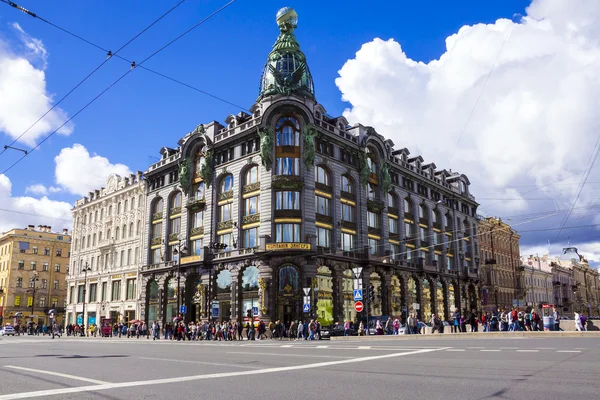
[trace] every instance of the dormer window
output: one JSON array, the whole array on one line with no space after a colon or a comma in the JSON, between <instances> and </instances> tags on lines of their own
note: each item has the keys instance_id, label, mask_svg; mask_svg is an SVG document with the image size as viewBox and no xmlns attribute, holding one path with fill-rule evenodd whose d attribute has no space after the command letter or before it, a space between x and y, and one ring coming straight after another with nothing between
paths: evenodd
<instances>
[{"instance_id":1,"label":"dormer window","mask_svg":"<svg viewBox=\"0 0 600 400\"><path fill-rule=\"evenodd\" d=\"M467 190L467 188L465 182L461 181L459 181L459 186L460 194L466 194Z\"/></svg>"}]
</instances>

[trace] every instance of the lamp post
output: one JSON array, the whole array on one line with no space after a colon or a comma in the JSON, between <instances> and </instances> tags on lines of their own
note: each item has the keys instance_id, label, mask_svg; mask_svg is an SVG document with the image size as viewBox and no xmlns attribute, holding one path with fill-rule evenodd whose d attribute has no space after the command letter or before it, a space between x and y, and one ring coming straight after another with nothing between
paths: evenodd
<instances>
[{"instance_id":1,"label":"lamp post","mask_svg":"<svg viewBox=\"0 0 600 400\"><path fill-rule=\"evenodd\" d=\"M180 313L181 293L181 289L180 284L181 274L180 270L181 266L181 257L187 255L187 248L185 245L185 240L179 240L179 244L173 251L173 255L177 256L177 313Z\"/></svg>"},{"instance_id":2,"label":"lamp post","mask_svg":"<svg viewBox=\"0 0 600 400\"><path fill-rule=\"evenodd\" d=\"M212 310L213 284L213 280L212 276L213 268L212 261L214 254L212 250L225 250L228 246L226 243L212 242L205 248L211 250L210 252L208 250L207 252L210 256L209 276L209 280L207 298L206 305L207 319L212 321Z\"/></svg>"},{"instance_id":3,"label":"lamp post","mask_svg":"<svg viewBox=\"0 0 600 400\"><path fill-rule=\"evenodd\" d=\"M85 314L86 298L87 275L87 273L92 271L91 266L90 268L87 261L83 267L82 266L82 271L84 274L84 279L83 298L82 319L82 324L84 328L84 332L85 332L86 326ZM85 333L84 334L85 337Z\"/></svg>"},{"instance_id":4,"label":"lamp post","mask_svg":"<svg viewBox=\"0 0 600 400\"><path fill-rule=\"evenodd\" d=\"M36 283L39 279L37 272L34 272L34 274L32 278L30 278L30 282L32 286L31 286L33 290L32 298L31 313L31 319L33 323L34 315L35 293L36 291Z\"/></svg>"}]
</instances>

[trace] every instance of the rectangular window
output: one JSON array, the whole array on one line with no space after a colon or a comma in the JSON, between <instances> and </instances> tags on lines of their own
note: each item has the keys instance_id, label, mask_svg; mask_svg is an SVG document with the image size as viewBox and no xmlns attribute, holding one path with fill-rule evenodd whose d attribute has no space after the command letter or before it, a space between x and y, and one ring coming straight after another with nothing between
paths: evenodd
<instances>
[{"instance_id":1,"label":"rectangular window","mask_svg":"<svg viewBox=\"0 0 600 400\"><path fill-rule=\"evenodd\" d=\"M369 250L371 255L375 255L379 254L379 241L376 239L369 238L368 242L369 244L370 250Z\"/></svg>"},{"instance_id":2,"label":"rectangular window","mask_svg":"<svg viewBox=\"0 0 600 400\"><path fill-rule=\"evenodd\" d=\"M119 301L121 298L121 280L117 280L112 282L111 301Z\"/></svg>"},{"instance_id":3,"label":"rectangular window","mask_svg":"<svg viewBox=\"0 0 600 400\"><path fill-rule=\"evenodd\" d=\"M78 285L78 290L77 303L82 303L84 299L84 286L82 285Z\"/></svg>"},{"instance_id":4,"label":"rectangular window","mask_svg":"<svg viewBox=\"0 0 600 400\"><path fill-rule=\"evenodd\" d=\"M91 304L91 302L96 302L97 298L97 283L91 283L89 287L89 296L88 300Z\"/></svg>"},{"instance_id":5,"label":"rectangular window","mask_svg":"<svg viewBox=\"0 0 600 400\"><path fill-rule=\"evenodd\" d=\"M317 246L321 247L330 248L331 246L331 230L329 229L324 228L320 227L317 227Z\"/></svg>"},{"instance_id":6,"label":"rectangular window","mask_svg":"<svg viewBox=\"0 0 600 400\"><path fill-rule=\"evenodd\" d=\"M30 243L28 242L19 242L19 247L20 253L26 253L26 251L30 249Z\"/></svg>"},{"instance_id":7,"label":"rectangular window","mask_svg":"<svg viewBox=\"0 0 600 400\"><path fill-rule=\"evenodd\" d=\"M292 157L281 157L276 159L276 166L275 170L277 175L299 175L300 171L300 159Z\"/></svg>"},{"instance_id":8,"label":"rectangular window","mask_svg":"<svg viewBox=\"0 0 600 400\"><path fill-rule=\"evenodd\" d=\"M159 248L155 248L157 249L151 249L150 254L150 263L153 264L157 264L161 262L161 249Z\"/></svg>"},{"instance_id":9,"label":"rectangular window","mask_svg":"<svg viewBox=\"0 0 600 400\"><path fill-rule=\"evenodd\" d=\"M55 272L60 272L61 266L60 268L60 264L55 264L54 269Z\"/></svg>"},{"instance_id":10,"label":"rectangular window","mask_svg":"<svg viewBox=\"0 0 600 400\"><path fill-rule=\"evenodd\" d=\"M393 260L400 260L400 245L396 244L390 244L390 254Z\"/></svg>"},{"instance_id":11,"label":"rectangular window","mask_svg":"<svg viewBox=\"0 0 600 400\"><path fill-rule=\"evenodd\" d=\"M396 219L392 218L388 218L388 223L389 233L394 234L400 233L398 231L398 222Z\"/></svg>"},{"instance_id":12,"label":"rectangular window","mask_svg":"<svg viewBox=\"0 0 600 400\"><path fill-rule=\"evenodd\" d=\"M227 203L220 206L219 207L219 222L221 222L228 221L232 219L232 207L233 203Z\"/></svg>"},{"instance_id":13,"label":"rectangular window","mask_svg":"<svg viewBox=\"0 0 600 400\"><path fill-rule=\"evenodd\" d=\"M408 237L414 237L414 225L410 223L405 223L405 236Z\"/></svg>"},{"instance_id":14,"label":"rectangular window","mask_svg":"<svg viewBox=\"0 0 600 400\"><path fill-rule=\"evenodd\" d=\"M328 216L332 215L331 214L330 199L323 197L319 196L315 196L315 207L316 213Z\"/></svg>"},{"instance_id":15,"label":"rectangular window","mask_svg":"<svg viewBox=\"0 0 600 400\"><path fill-rule=\"evenodd\" d=\"M243 237L243 247L248 248L250 248L255 247L259 245L258 238L258 227L254 228L244 230Z\"/></svg>"},{"instance_id":16,"label":"rectangular window","mask_svg":"<svg viewBox=\"0 0 600 400\"><path fill-rule=\"evenodd\" d=\"M127 300L135 300L136 292L136 279L128 279L127 282Z\"/></svg>"},{"instance_id":17,"label":"rectangular window","mask_svg":"<svg viewBox=\"0 0 600 400\"><path fill-rule=\"evenodd\" d=\"M300 210L300 192L292 191L283 191L281 192L276 192L275 197L276 195L276 210Z\"/></svg>"},{"instance_id":18,"label":"rectangular window","mask_svg":"<svg viewBox=\"0 0 600 400\"><path fill-rule=\"evenodd\" d=\"M127 252L127 265L131 265L132 263L132 249L128 249Z\"/></svg>"},{"instance_id":19,"label":"rectangular window","mask_svg":"<svg viewBox=\"0 0 600 400\"><path fill-rule=\"evenodd\" d=\"M379 228L379 214L368 211L367 215L368 219L368 226L372 228Z\"/></svg>"},{"instance_id":20,"label":"rectangular window","mask_svg":"<svg viewBox=\"0 0 600 400\"><path fill-rule=\"evenodd\" d=\"M37 263L34 261L32 261L31 264L31 270L37 270Z\"/></svg>"},{"instance_id":21,"label":"rectangular window","mask_svg":"<svg viewBox=\"0 0 600 400\"><path fill-rule=\"evenodd\" d=\"M34 254L38 254L38 248L37 246L33 246L32 249L32 253Z\"/></svg>"},{"instance_id":22,"label":"rectangular window","mask_svg":"<svg viewBox=\"0 0 600 400\"><path fill-rule=\"evenodd\" d=\"M53 286L54 290L59 290L59 282L58 280L54 280L53 282Z\"/></svg>"},{"instance_id":23,"label":"rectangular window","mask_svg":"<svg viewBox=\"0 0 600 400\"><path fill-rule=\"evenodd\" d=\"M196 239L191 241L191 255L200 255L202 254L203 244L203 239Z\"/></svg>"},{"instance_id":24,"label":"rectangular window","mask_svg":"<svg viewBox=\"0 0 600 400\"><path fill-rule=\"evenodd\" d=\"M260 212L260 205L259 196L253 196L255 197L246 198L245 201L245 205L244 209L245 213L244 215L253 215Z\"/></svg>"},{"instance_id":25,"label":"rectangular window","mask_svg":"<svg viewBox=\"0 0 600 400\"><path fill-rule=\"evenodd\" d=\"M181 219L179 216L178 218L174 218L170 220L169 225L169 230L170 234L179 234L181 229Z\"/></svg>"},{"instance_id":26,"label":"rectangular window","mask_svg":"<svg viewBox=\"0 0 600 400\"><path fill-rule=\"evenodd\" d=\"M75 304L74 291L74 286L70 286L69 291L69 299L71 304Z\"/></svg>"},{"instance_id":27,"label":"rectangular window","mask_svg":"<svg viewBox=\"0 0 600 400\"><path fill-rule=\"evenodd\" d=\"M157 223L152 225L152 239L154 239L162 237L162 223Z\"/></svg>"},{"instance_id":28,"label":"rectangular window","mask_svg":"<svg viewBox=\"0 0 600 400\"><path fill-rule=\"evenodd\" d=\"M341 236L342 244L342 249L345 251L354 251L355 249L354 242L356 237L352 234L342 232Z\"/></svg>"},{"instance_id":29,"label":"rectangular window","mask_svg":"<svg viewBox=\"0 0 600 400\"><path fill-rule=\"evenodd\" d=\"M106 301L107 295L107 282L102 282L101 297L101 301Z\"/></svg>"},{"instance_id":30,"label":"rectangular window","mask_svg":"<svg viewBox=\"0 0 600 400\"><path fill-rule=\"evenodd\" d=\"M191 227L194 228L201 227L203 226L203 222L204 212L202 211L198 211L200 212L196 212L191 215Z\"/></svg>"},{"instance_id":31,"label":"rectangular window","mask_svg":"<svg viewBox=\"0 0 600 400\"><path fill-rule=\"evenodd\" d=\"M17 288L21 288L22 287L23 279L22 277L18 277L16 282L16 286Z\"/></svg>"},{"instance_id":32,"label":"rectangular window","mask_svg":"<svg viewBox=\"0 0 600 400\"><path fill-rule=\"evenodd\" d=\"M46 279L42 279L42 289L47 289L47 281Z\"/></svg>"},{"instance_id":33,"label":"rectangular window","mask_svg":"<svg viewBox=\"0 0 600 400\"><path fill-rule=\"evenodd\" d=\"M342 218L344 221L351 222L355 222L355 217L354 206L347 204L342 204Z\"/></svg>"},{"instance_id":34,"label":"rectangular window","mask_svg":"<svg viewBox=\"0 0 600 400\"><path fill-rule=\"evenodd\" d=\"M225 233L227 234L218 235L217 239L219 244L224 244L227 246L224 251L231 251L232 249L232 234L230 233Z\"/></svg>"},{"instance_id":35,"label":"rectangular window","mask_svg":"<svg viewBox=\"0 0 600 400\"><path fill-rule=\"evenodd\" d=\"M419 231L420 233L420 240L423 241L427 241L428 237L427 236L427 229L423 227L420 227Z\"/></svg>"},{"instance_id":36,"label":"rectangular window","mask_svg":"<svg viewBox=\"0 0 600 400\"><path fill-rule=\"evenodd\" d=\"M286 223L284 224L276 224L276 242L282 243L301 242L301 236L300 232L301 230L301 224Z\"/></svg>"},{"instance_id":37,"label":"rectangular window","mask_svg":"<svg viewBox=\"0 0 600 400\"><path fill-rule=\"evenodd\" d=\"M18 263L18 268L19 270L23 270L24 268L24 260L19 260Z\"/></svg>"},{"instance_id":38,"label":"rectangular window","mask_svg":"<svg viewBox=\"0 0 600 400\"><path fill-rule=\"evenodd\" d=\"M44 263L43 266L43 271L48 271L49 267L49 264L48 263Z\"/></svg>"},{"instance_id":39,"label":"rectangular window","mask_svg":"<svg viewBox=\"0 0 600 400\"><path fill-rule=\"evenodd\" d=\"M29 283L29 287L32 288L34 287L35 283L36 282L32 279L30 279Z\"/></svg>"},{"instance_id":40,"label":"rectangular window","mask_svg":"<svg viewBox=\"0 0 600 400\"><path fill-rule=\"evenodd\" d=\"M46 306L46 299L45 297L41 297L40 299L39 297L39 306L42 308Z\"/></svg>"},{"instance_id":41,"label":"rectangular window","mask_svg":"<svg viewBox=\"0 0 600 400\"><path fill-rule=\"evenodd\" d=\"M125 251L123 250L121 250L120 255L120 265L121 267L125 265L124 262L125 264Z\"/></svg>"},{"instance_id":42,"label":"rectangular window","mask_svg":"<svg viewBox=\"0 0 600 400\"><path fill-rule=\"evenodd\" d=\"M62 250L61 248L57 248L56 251L56 255L57 257L61 257L62 255Z\"/></svg>"},{"instance_id":43,"label":"rectangular window","mask_svg":"<svg viewBox=\"0 0 600 400\"><path fill-rule=\"evenodd\" d=\"M50 254L50 248L46 247L44 250L44 256L49 256Z\"/></svg>"}]
</instances>

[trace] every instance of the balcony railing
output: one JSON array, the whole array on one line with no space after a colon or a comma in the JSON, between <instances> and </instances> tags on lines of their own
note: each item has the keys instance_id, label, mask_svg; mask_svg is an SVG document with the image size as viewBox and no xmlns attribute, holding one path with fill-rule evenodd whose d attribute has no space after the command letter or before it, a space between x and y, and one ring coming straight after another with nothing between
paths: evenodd
<instances>
[{"instance_id":1,"label":"balcony railing","mask_svg":"<svg viewBox=\"0 0 600 400\"><path fill-rule=\"evenodd\" d=\"M260 190L260 182L256 182L244 186L243 188L243 192L244 194L254 192L258 190Z\"/></svg>"},{"instance_id":2,"label":"balcony railing","mask_svg":"<svg viewBox=\"0 0 600 400\"><path fill-rule=\"evenodd\" d=\"M153 222L156 221L163 219L163 213L161 212L157 212L152 215L152 220Z\"/></svg>"},{"instance_id":3,"label":"balcony railing","mask_svg":"<svg viewBox=\"0 0 600 400\"><path fill-rule=\"evenodd\" d=\"M380 199L376 198L372 199L367 200L367 208L369 211L377 213L382 211L383 210L385 206L384 202Z\"/></svg>"},{"instance_id":4,"label":"balcony railing","mask_svg":"<svg viewBox=\"0 0 600 400\"><path fill-rule=\"evenodd\" d=\"M332 193L333 189L331 186L322 183L316 182L315 183L315 188L318 190L329 193Z\"/></svg>"},{"instance_id":5,"label":"balcony railing","mask_svg":"<svg viewBox=\"0 0 600 400\"><path fill-rule=\"evenodd\" d=\"M191 229L190 231L190 235L191 237L201 235L205 234L204 233L204 226L199 226L201 227L196 227Z\"/></svg>"},{"instance_id":6,"label":"balcony railing","mask_svg":"<svg viewBox=\"0 0 600 400\"><path fill-rule=\"evenodd\" d=\"M233 227L233 220L226 220L228 221L223 221L218 223L217 226L217 230L221 230L231 228Z\"/></svg>"},{"instance_id":7,"label":"balcony railing","mask_svg":"<svg viewBox=\"0 0 600 400\"><path fill-rule=\"evenodd\" d=\"M157 238L152 238L151 241L151 245L160 245L162 242L162 238L160 237L155 237Z\"/></svg>"},{"instance_id":8,"label":"balcony railing","mask_svg":"<svg viewBox=\"0 0 600 400\"><path fill-rule=\"evenodd\" d=\"M398 208L390 206L388 206L388 214L393 214L391 215L399 216L399 212Z\"/></svg>"},{"instance_id":9,"label":"balcony railing","mask_svg":"<svg viewBox=\"0 0 600 400\"><path fill-rule=\"evenodd\" d=\"M170 214L171 216L175 215L180 214L182 209L181 206L177 206L170 209Z\"/></svg>"},{"instance_id":10,"label":"balcony railing","mask_svg":"<svg viewBox=\"0 0 600 400\"><path fill-rule=\"evenodd\" d=\"M243 225L260 222L260 213L254 213L256 214L247 215L242 217L242 225Z\"/></svg>"},{"instance_id":11,"label":"balcony railing","mask_svg":"<svg viewBox=\"0 0 600 400\"><path fill-rule=\"evenodd\" d=\"M206 206L206 201L204 197L200 197L198 198L194 197L190 197L187 201L186 206L191 212L203 210Z\"/></svg>"},{"instance_id":12,"label":"balcony railing","mask_svg":"<svg viewBox=\"0 0 600 400\"><path fill-rule=\"evenodd\" d=\"M221 193L218 194L218 201L226 200L229 199L233 198L233 190L231 190Z\"/></svg>"}]
</instances>

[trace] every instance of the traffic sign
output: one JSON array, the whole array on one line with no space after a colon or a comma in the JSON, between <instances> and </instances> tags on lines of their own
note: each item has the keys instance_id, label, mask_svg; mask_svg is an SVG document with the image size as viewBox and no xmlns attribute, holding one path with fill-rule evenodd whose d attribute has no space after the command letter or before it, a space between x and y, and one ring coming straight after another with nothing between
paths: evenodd
<instances>
[{"instance_id":1,"label":"traffic sign","mask_svg":"<svg viewBox=\"0 0 600 400\"><path fill-rule=\"evenodd\" d=\"M180 312L181 314L185 314L187 311L187 307L185 305L181 305L180 308Z\"/></svg>"},{"instance_id":2,"label":"traffic sign","mask_svg":"<svg viewBox=\"0 0 600 400\"><path fill-rule=\"evenodd\" d=\"M413 310L419 310L420 308L420 304L418 303L413 303L412 306L413 306Z\"/></svg>"},{"instance_id":3,"label":"traffic sign","mask_svg":"<svg viewBox=\"0 0 600 400\"><path fill-rule=\"evenodd\" d=\"M253 316L258 316L258 307L254 307L254 305L252 308L253 312Z\"/></svg>"},{"instance_id":4,"label":"traffic sign","mask_svg":"<svg viewBox=\"0 0 600 400\"><path fill-rule=\"evenodd\" d=\"M310 304L304 304L303 309L304 312L306 313L310 312Z\"/></svg>"},{"instance_id":5,"label":"traffic sign","mask_svg":"<svg viewBox=\"0 0 600 400\"><path fill-rule=\"evenodd\" d=\"M363 296L362 289L357 289L355 290L354 291L354 301L359 301L363 300Z\"/></svg>"},{"instance_id":6,"label":"traffic sign","mask_svg":"<svg viewBox=\"0 0 600 400\"><path fill-rule=\"evenodd\" d=\"M356 311L358 312L362 312L364 307L362 301L356 301L355 306L354 306Z\"/></svg>"},{"instance_id":7,"label":"traffic sign","mask_svg":"<svg viewBox=\"0 0 600 400\"><path fill-rule=\"evenodd\" d=\"M304 293L307 297L310 293L310 290L312 289L309 288L303 288Z\"/></svg>"}]
</instances>

